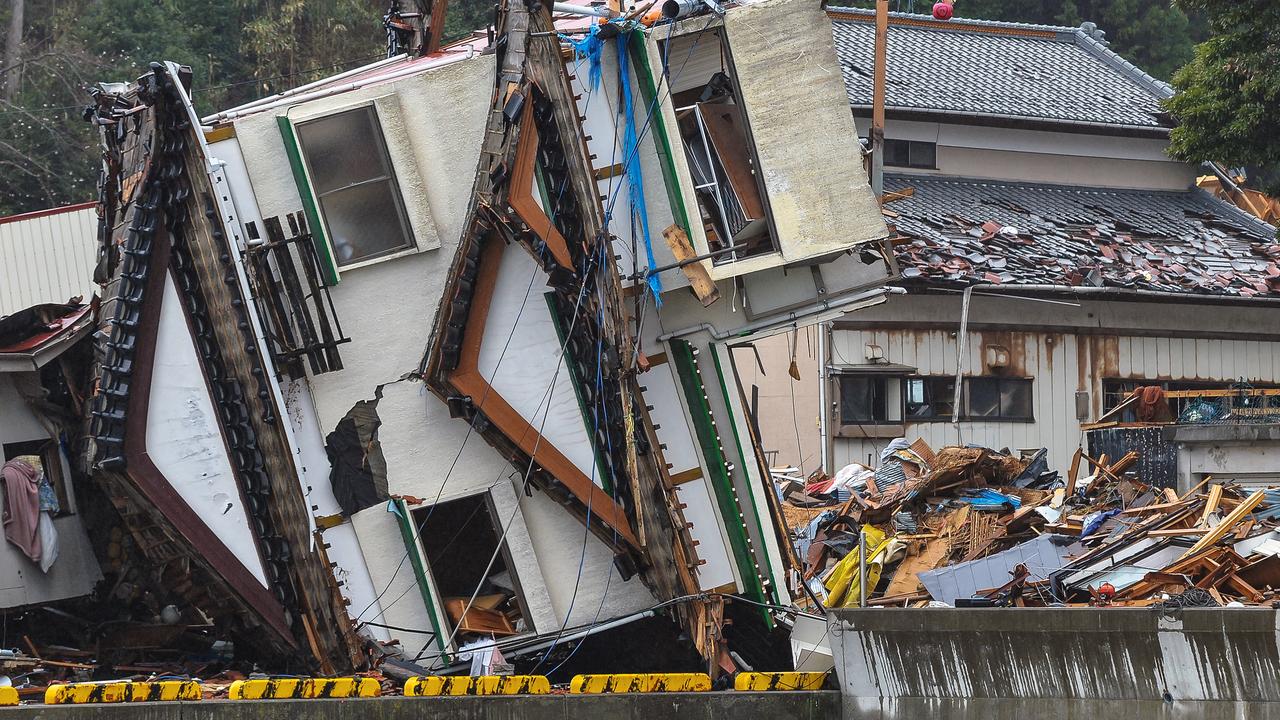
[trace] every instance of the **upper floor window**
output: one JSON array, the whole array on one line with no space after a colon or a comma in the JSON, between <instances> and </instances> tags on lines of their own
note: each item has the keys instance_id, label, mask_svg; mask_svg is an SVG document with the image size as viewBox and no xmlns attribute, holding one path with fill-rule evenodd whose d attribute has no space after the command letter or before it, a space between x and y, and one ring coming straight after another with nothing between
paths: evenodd
<instances>
[{"instance_id":1,"label":"upper floor window","mask_svg":"<svg viewBox=\"0 0 1280 720\"><path fill-rule=\"evenodd\" d=\"M936 143L895 139L885 139L884 144L884 164L888 166L927 169L936 169Z\"/></svg>"},{"instance_id":2,"label":"upper floor window","mask_svg":"<svg viewBox=\"0 0 1280 720\"><path fill-rule=\"evenodd\" d=\"M338 266L343 267L413 248L412 234L375 108L370 105L296 123L298 140L319 209Z\"/></svg>"}]
</instances>

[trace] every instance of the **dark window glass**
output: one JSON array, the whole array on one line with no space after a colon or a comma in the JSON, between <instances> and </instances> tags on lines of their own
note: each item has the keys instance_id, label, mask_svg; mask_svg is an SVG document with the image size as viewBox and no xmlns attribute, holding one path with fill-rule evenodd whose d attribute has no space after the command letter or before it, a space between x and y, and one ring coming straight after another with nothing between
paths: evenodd
<instances>
[{"instance_id":1,"label":"dark window glass","mask_svg":"<svg viewBox=\"0 0 1280 720\"><path fill-rule=\"evenodd\" d=\"M909 141L885 139L884 146L885 157L884 164L892 166L907 167L910 163Z\"/></svg>"},{"instance_id":2,"label":"dark window glass","mask_svg":"<svg viewBox=\"0 0 1280 720\"><path fill-rule=\"evenodd\" d=\"M1033 417L1032 406L1031 379L1019 378L976 377L965 379L965 396L966 416L975 419L981 418L1027 420Z\"/></svg>"},{"instance_id":3,"label":"dark window glass","mask_svg":"<svg viewBox=\"0 0 1280 720\"><path fill-rule=\"evenodd\" d=\"M884 143L885 165L890 166L929 169L936 169L936 143L893 139L886 139Z\"/></svg>"},{"instance_id":4,"label":"dark window glass","mask_svg":"<svg viewBox=\"0 0 1280 720\"><path fill-rule=\"evenodd\" d=\"M400 251L412 246L411 235L383 136L373 107L368 106L297 124L297 133L308 171L338 264L344 266Z\"/></svg>"},{"instance_id":5,"label":"dark window glass","mask_svg":"<svg viewBox=\"0 0 1280 720\"><path fill-rule=\"evenodd\" d=\"M840 416L842 424L856 424L872 422L885 422L887 418L887 378L872 376L844 376L839 379L840 395Z\"/></svg>"}]
</instances>

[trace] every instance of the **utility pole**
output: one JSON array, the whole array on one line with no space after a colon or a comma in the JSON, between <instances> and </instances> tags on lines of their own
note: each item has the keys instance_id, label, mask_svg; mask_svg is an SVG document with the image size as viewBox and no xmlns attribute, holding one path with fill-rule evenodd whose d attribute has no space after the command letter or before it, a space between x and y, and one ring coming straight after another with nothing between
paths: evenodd
<instances>
[{"instance_id":1,"label":"utility pole","mask_svg":"<svg viewBox=\"0 0 1280 720\"><path fill-rule=\"evenodd\" d=\"M884 160L883 155L885 114L886 68L889 0L877 0L876 5L873 82L872 123L869 137L871 145L872 157L871 183L873 191L877 198L883 196L883 172Z\"/></svg>"}]
</instances>

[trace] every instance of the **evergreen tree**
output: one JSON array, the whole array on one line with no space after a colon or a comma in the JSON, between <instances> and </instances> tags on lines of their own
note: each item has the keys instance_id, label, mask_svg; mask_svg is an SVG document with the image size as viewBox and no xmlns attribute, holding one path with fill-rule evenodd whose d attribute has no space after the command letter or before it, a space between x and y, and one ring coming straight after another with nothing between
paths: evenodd
<instances>
[{"instance_id":1,"label":"evergreen tree","mask_svg":"<svg viewBox=\"0 0 1280 720\"><path fill-rule=\"evenodd\" d=\"M1183 6L1205 14L1214 35L1196 47L1193 60L1173 77L1177 94L1165 103L1179 124L1172 132L1171 154L1185 161L1216 161L1232 166L1258 166L1264 170L1255 174L1262 181L1259 188L1272 194L1280 194L1280 133L1280 2L1273 0L1238 0L1228 3L1217 0L1179 0Z\"/></svg>"}]
</instances>

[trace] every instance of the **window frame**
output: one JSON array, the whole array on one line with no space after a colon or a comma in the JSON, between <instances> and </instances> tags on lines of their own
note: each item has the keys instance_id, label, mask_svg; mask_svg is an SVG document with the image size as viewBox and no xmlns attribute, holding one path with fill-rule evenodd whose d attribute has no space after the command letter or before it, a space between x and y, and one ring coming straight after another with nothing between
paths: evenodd
<instances>
[{"instance_id":1,"label":"window frame","mask_svg":"<svg viewBox=\"0 0 1280 720\"><path fill-rule=\"evenodd\" d=\"M884 166L892 167L933 170L937 169L937 142L902 139L898 138L885 138L884 143ZM907 162L903 164L889 162L889 153L888 149L890 143L904 143L907 155ZM933 148L932 161L927 163L916 161L912 150L921 146L928 146Z\"/></svg>"},{"instance_id":2,"label":"window frame","mask_svg":"<svg viewBox=\"0 0 1280 720\"><path fill-rule=\"evenodd\" d=\"M442 247L442 242L432 214L428 195L406 199L405 188L426 188L414 142L407 135L405 117L397 94L393 93L337 106L309 109L304 106L292 106L275 118L311 235L321 262L325 283L331 286L339 283L340 273ZM297 130L298 125L369 107L394 187L393 197L407 230L408 246L397 250L340 266L330 237L328 224L322 216L312 177Z\"/></svg>"},{"instance_id":3,"label":"window frame","mask_svg":"<svg viewBox=\"0 0 1280 720\"><path fill-rule=\"evenodd\" d=\"M896 372L868 367L866 372L853 369L831 371L830 376L833 401L831 408L835 436L849 438L875 438L900 437L905 430L905 419L903 415L904 399L902 395L905 386L902 381L906 376L901 369L895 368ZM865 379L870 382L882 381L884 389L884 417L862 421L846 420L843 414L845 380ZM892 386L897 383L896 397Z\"/></svg>"},{"instance_id":4,"label":"window frame","mask_svg":"<svg viewBox=\"0 0 1280 720\"><path fill-rule=\"evenodd\" d=\"M978 376L964 376L961 400L963 412L961 419L972 422L998 422L1035 423L1034 384L1034 378L996 375L980 375ZM981 381L990 381L996 383L996 393L999 398L1003 398L1003 390L1002 385L1006 383L1024 383L1027 390L1028 412L1026 416L1004 414L1003 401L998 399L997 415L975 415L970 412L971 388L974 380Z\"/></svg>"},{"instance_id":5,"label":"window frame","mask_svg":"<svg viewBox=\"0 0 1280 720\"><path fill-rule=\"evenodd\" d=\"M943 392L951 393L944 399L949 406L954 406L954 375L910 375L902 378L903 384L902 396L903 400L903 417L904 423L929 422L943 421L950 422L952 415L952 409L942 413L936 411L932 414L923 416L913 415L908 411L909 397L909 389L908 384L913 381L918 381L924 383L923 404L930 404L929 399L933 394L929 386L933 383L950 383L951 387Z\"/></svg>"},{"instance_id":6,"label":"window frame","mask_svg":"<svg viewBox=\"0 0 1280 720\"><path fill-rule=\"evenodd\" d=\"M371 102L337 110L333 112L299 119L293 123L298 149L316 205L316 211L325 231L326 241L334 263L339 271L350 270L382 260L414 252L417 248L416 239L410 221L394 163L388 147L382 123L376 105ZM324 198L360 187L383 182L388 183L405 244L376 253L345 264L338 258L331 239L330 221L324 206ZM362 113L368 121L373 148L382 158L385 170L385 175L360 181L320 193L314 181L315 174L302 134L304 127L340 117L352 113Z\"/></svg>"}]
</instances>

